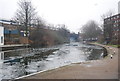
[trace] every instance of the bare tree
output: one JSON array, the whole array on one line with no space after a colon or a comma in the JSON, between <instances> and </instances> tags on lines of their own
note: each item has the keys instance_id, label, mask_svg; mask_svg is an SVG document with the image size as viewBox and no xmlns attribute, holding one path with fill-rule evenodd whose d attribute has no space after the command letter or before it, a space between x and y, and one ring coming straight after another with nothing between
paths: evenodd
<instances>
[{"instance_id":1,"label":"bare tree","mask_svg":"<svg viewBox=\"0 0 120 81\"><path fill-rule=\"evenodd\" d=\"M84 25L81 29L81 31L83 35L83 39L89 39L96 38L101 34L101 30L97 23L95 21L91 20L89 22Z\"/></svg>"},{"instance_id":2,"label":"bare tree","mask_svg":"<svg viewBox=\"0 0 120 81\"><path fill-rule=\"evenodd\" d=\"M32 5L31 1L25 0L21 0L18 2L19 8L16 13L15 18L16 21L20 23L19 24L23 26L24 27L26 28L24 28L26 31L26 38L28 35L28 26L30 26L32 20L35 18L36 14L35 9Z\"/></svg>"},{"instance_id":3,"label":"bare tree","mask_svg":"<svg viewBox=\"0 0 120 81\"><path fill-rule=\"evenodd\" d=\"M107 11L105 15L104 13L101 17L103 22L101 27L102 27L104 37L104 41L105 41L107 36L109 36L109 40L112 40L111 37L112 39L112 35L113 31L112 33L113 28L112 25L113 27L113 22L112 21L108 22L111 23L109 25L105 25L105 19L113 16L114 12L113 10L109 10L108 13Z\"/></svg>"},{"instance_id":4,"label":"bare tree","mask_svg":"<svg viewBox=\"0 0 120 81\"><path fill-rule=\"evenodd\" d=\"M109 11L102 15L101 18L102 23L101 27L104 32L104 25L103 27L104 21L104 19L110 17L114 14L114 11L113 10L109 10Z\"/></svg>"},{"instance_id":5,"label":"bare tree","mask_svg":"<svg viewBox=\"0 0 120 81\"><path fill-rule=\"evenodd\" d=\"M112 16L114 13L114 11L112 10L110 10L101 16L102 20L103 20L108 17Z\"/></svg>"},{"instance_id":6,"label":"bare tree","mask_svg":"<svg viewBox=\"0 0 120 81\"><path fill-rule=\"evenodd\" d=\"M46 22L40 17L35 17L37 18L32 21L32 22L35 27L40 28L45 28L46 26Z\"/></svg>"}]
</instances>

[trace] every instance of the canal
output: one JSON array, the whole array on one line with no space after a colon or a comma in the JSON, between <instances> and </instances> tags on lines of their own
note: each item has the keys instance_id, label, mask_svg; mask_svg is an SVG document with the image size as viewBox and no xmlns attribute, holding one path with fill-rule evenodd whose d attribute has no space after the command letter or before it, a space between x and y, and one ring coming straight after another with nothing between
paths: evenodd
<instances>
[{"instance_id":1,"label":"canal","mask_svg":"<svg viewBox=\"0 0 120 81\"><path fill-rule=\"evenodd\" d=\"M9 51L0 52L1 56L0 57L0 80L5 79L12 79L16 78L30 74L41 71L53 69L74 63L83 62L91 60L95 60L104 58L107 54L105 49L102 47L88 44L76 43L71 43L69 44L65 44L57 46L46 48L39 48L35 49L31 48L13 50Z\"/></svg>"}]
</instances>

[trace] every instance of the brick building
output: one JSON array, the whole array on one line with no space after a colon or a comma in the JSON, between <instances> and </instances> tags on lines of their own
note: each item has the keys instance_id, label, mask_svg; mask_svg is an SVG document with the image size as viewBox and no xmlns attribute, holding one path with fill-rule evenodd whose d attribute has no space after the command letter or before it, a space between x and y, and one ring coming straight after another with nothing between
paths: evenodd
<instances>
[{"instance_id":1,"label":"brick building","mask_svg":"<svg viewBox=\"0 0 120 81\"><path fill-rule=\"evenodd\" d=\"M120 40L119 42L120 39L119 35L120 37L120 14L116 14L118 15L114 15L104 19L104 39L107 44L109 43L110 44L120 44Z\"/></svg>"},{"instance_id":2,"label":"brick building","mask_svg":"<svg viewBox=\"0 0 120 81\"><path fill-rule=\"evenodd\" d=\"M28 38L24 36L24 33L26 32L22 32L22 29L20 29L20 25L19 25L16 23L12 21L6 20L0 20L0 25L4 27L4 44L8 44L6 45L11 44L28 44Z\"/></svg>"}]
</instances>

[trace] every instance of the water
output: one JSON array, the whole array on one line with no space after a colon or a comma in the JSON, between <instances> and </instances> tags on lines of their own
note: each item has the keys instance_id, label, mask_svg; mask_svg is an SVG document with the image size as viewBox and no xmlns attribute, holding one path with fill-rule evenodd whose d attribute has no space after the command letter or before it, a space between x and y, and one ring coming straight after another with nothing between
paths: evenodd
<instances>
[{"instance_id":1,"label":"water","mask_svg":"<svg viewBox=\"0 0 120 81\"><path fill-rule=\"evenodd\" d=\"M48 70L63 66L68 65L72 63L83 62L90 60L94 60L103 58L104 56L105 51L104 50L102 47L91 45L87 45L79 43L72 43L70 44L66 44L49 48L30 49L21 49L8 52L1 52L2 56L1 57L2 59L0 61L0 79L11 79L19 77L33 73L45 70ZM16 58L20 60L14 60L11 59L16 59ZM8 60L12 60L12 61L9 62ZM3 63L4 62L6 63Z\"/></svg>"}]
</instances>

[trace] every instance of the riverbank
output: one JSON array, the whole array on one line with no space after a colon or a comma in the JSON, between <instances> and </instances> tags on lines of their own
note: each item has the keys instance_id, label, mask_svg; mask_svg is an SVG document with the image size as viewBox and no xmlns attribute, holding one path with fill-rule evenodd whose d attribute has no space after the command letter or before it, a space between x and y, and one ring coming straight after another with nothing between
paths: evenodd
<instances>
[{"instance_id":1,"label":"riverbank","mask_svg":"<svg viewBox=\"0 0 120 81\"><path fill-rule=\"evenodd\" d=\"M96 60L85 62L73 64L63 67L56 69L43 72L37 74L22 78L23 79L118 79L118 48L102 45L98 44L99 45L105 47L107 50L109 55L103 59L99 60ZM114 54L112 59L110 58L110 54ZM115 55L114 53L115 50Z\"/></svg>"},{"instance_id":2,"label":"riverbank","mask_svg":"<svg viewBox=\"0 0 120 81\"><path fill-rule=\"evenodd\" d=\"M6 51L18 49L29 47L29 44L15 44L11 45L1 45L0 47L0 51Z\"/></svg>"}]
</instances>

